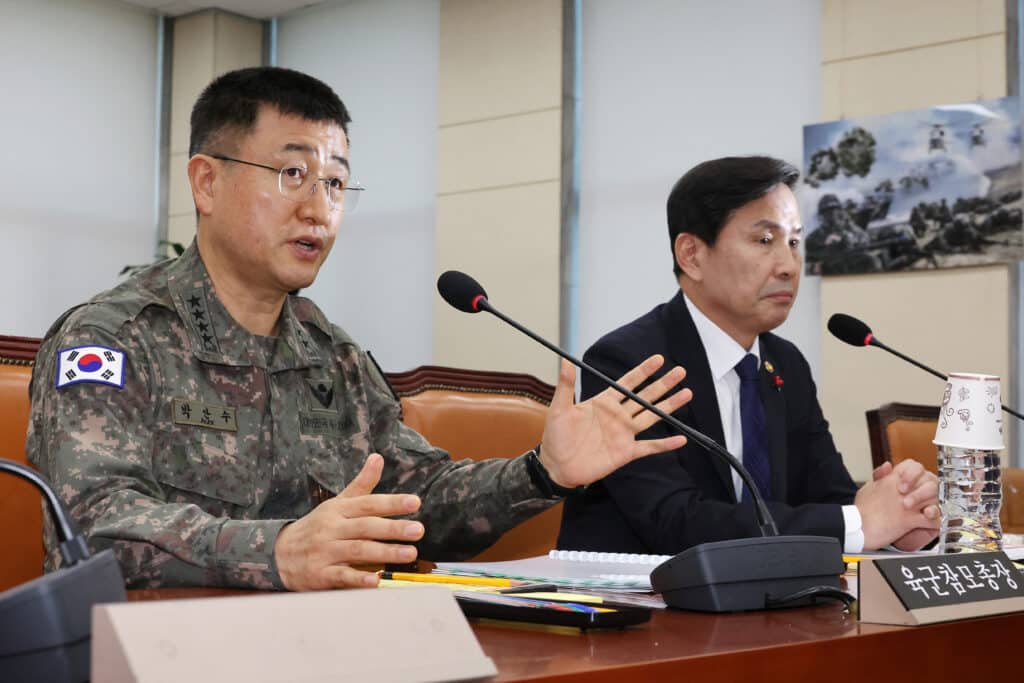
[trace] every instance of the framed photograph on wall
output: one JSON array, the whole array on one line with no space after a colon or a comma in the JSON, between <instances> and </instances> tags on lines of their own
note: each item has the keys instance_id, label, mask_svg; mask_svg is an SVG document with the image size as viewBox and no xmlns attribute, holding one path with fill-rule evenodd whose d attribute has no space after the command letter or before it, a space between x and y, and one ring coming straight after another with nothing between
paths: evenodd
<instances>
[{"instance_id":1,"label":"framed photograph on wall","mask_svg":"<svg viewBox=\"0 0 1024 683\"><path fill-rule=\"evenodd\" d=\"M968 266L1018 260L1024 256L1020 115L1017 96L1000 99L947 105L886 115L842 120L804 126L804 174L798 193L805 226L806 273L829 275Z\"/></svg>"}]
</instances>

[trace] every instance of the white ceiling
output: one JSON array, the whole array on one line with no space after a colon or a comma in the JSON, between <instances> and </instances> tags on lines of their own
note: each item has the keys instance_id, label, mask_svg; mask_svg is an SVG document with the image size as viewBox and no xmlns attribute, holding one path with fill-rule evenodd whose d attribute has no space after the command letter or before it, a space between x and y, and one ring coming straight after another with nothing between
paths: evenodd
<instances>
[{"instance_id":1,"label":"white ceiling","mask_svg":"<svg viewBox=\"0 0 1024 683\"><path fill-rule=\"evenodd\" d=\"M218 0L213 3L200 0L120 0L125 3L151 9L166 15L176 16L206 9L221 9L246 16L263 19L282 15L297 9L313 5L320 4L320 0Z\"/></svg>"}]
</instances>

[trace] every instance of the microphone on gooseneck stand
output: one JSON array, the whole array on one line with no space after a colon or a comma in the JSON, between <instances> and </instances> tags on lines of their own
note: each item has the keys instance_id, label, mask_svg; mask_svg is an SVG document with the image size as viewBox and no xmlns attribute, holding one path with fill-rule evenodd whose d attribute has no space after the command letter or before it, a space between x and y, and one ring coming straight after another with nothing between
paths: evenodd
<instances>
[{"instance_id":1,"label":"microphone on gooseneck stand","mask_svg":"<svg viewBox=\"0 0 1024 683\"><path fill-rule=\"evenodd\" d=\"M588 364L576 358L491 306L483 287L471 277L458 271L447 271L438 278L438 291L444 300L458 310L469 313L488 312L587 372L652 413L717 457L724 459L739 475L750 491L762 537L699 544L676 555L657 567L650 576L654 590L661 593L669 606L711 612L742 611L813 603L816 597L849 598L839 590L839 576L845 568L837 538L779 535L775 522L750 474L735 457L713 439L666 413Z\"/></svg>"},{"instance_id":2,"label":"microphone on gooseneck stand","mask_svg":"<svg viewBox=\"0 0 1024 683\"><path fill-rule=\"evenodd\" d=\"M76 529L52 488L37 472L14 461L0 458L0 474L13 474L29 481L44 494L58 536L63 563L60 569L0 593L0 681L52 681L64 683L81 683L90 679L91 611L95 604L126 601L126 595L123 577L112 551L108 549L91 556L84 538Z\"/></svg>"},{"instance_id":3,"label":"microphone on gooseneck stand","mask_svg":"<svg viewBox=\"0 0 1024 683\"><path fill-rule=\"evenodd\" d=\"M886 345L877 339L867 324L852 316L841 313L831 315L826 327L834 337L846 343L858 347L875 346L883 349L905 361L945 381L949 379L946 375ZM1001 405L1002 410L1024 421L1024 415L1010 408L1004 404Z\"/></svg>"}]
</instances>

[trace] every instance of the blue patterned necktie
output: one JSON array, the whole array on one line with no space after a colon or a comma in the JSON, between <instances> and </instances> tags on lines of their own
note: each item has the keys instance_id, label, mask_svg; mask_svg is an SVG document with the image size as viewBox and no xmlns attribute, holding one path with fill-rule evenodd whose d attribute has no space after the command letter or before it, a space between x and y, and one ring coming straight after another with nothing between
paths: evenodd
<instances>
[{"instance_id":1,"label":"blue patterned necktie","mask_svg":"<svg viewBox=\"0 0 1024 683\"><path fill-rule=\"evenodd\" d=\"M764 499L771 500L771 482L767 435L766 417L760 396L758 375L759 365L757 357L748 353L734 368L741 381L740 390L740 404L743 446L743 463L758 487ZM742 502L752 500L748 488L744 483L742 490Z\"/></svg>"}]
</instances>

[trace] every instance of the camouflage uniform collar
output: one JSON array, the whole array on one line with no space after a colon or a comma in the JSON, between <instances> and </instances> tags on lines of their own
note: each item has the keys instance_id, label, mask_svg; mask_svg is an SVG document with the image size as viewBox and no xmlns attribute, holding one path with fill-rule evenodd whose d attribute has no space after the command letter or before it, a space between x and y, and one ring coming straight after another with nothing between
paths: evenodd
<instances>
[{"instance_id":1,"label":"camouflage uniform collar","mask_svg":"<svg viewBox=\"0 0 1024 683\"><path fill-rule=\"evenodd\" d=\"M292 296L287 296L282 311L279 325L278 342L274 355L269 365L270 371L275 371L299 367L323 366L324 362L317 345L297 315L293 305Z\"/></svg>"},{"instance_id":2,"label":"camouflage uniform collar","mask_svg":"<svg viewBox=\"0 0 1024 683\"><path fill-rule=\"evenodd\" d=\"M273 356L268 361L263 346L258 338L240 325L232 318L216 295L208 272L193 241L187 250L173 262L168 271L168 286L174 306L188 333L194 355L199 361L234 366L253 366L266 367L272 371L323 365L323 360L309 333L293 311L291 296L287 297L281 314L278 339Z\"/></svg>"}]
</instances>

